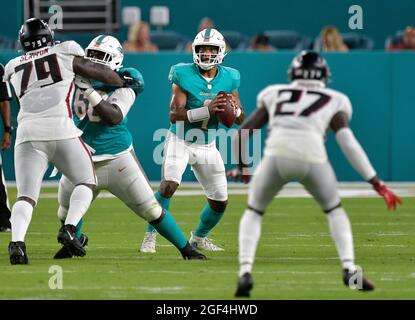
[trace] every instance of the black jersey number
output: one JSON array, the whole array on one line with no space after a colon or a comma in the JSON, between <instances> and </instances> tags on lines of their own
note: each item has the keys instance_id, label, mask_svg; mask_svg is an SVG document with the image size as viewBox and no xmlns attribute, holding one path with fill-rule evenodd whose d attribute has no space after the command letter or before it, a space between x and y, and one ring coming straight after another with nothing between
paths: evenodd
<instances>
[{"instance_id":1,"label":"black jersey number","mask_svg":"<svg viewBox=\"0 0 415 320\"><path fill-rule=\"evenodd\" d=\"M331 97L321 92L315 91L308 91L293 89L283 89L285 90L280 90L278 94L279 96L283 93L291 93L290 97L286 100L281 101L277 104L276 109L274 115L294 115L296 112L283 111L283 105L289 103L294 103L298 102L301 98L303 94L317 96L317 99L309 106L302 111L298 116L304 116L306 117L322 108L330 101Z\"/></svg>"},{"instance_id":2,"label":"black jersey number","mask_svg":"<svg viewBox=\"0 0 415 320\"><path fill-rule=\"evenodd\" d=\"M52 82L39 86L43 87L51 85L55 83L63 80L61 74L56 54L53 54L34 60L35 69L38 81L39 80L47 79L50 75ZM26 93L29 83L30 76L33 69L33 60L28 62L20 65L15 68L15 72L23 71L21 82L21 89L19 97L20 98Z\"/></svg>"}]
</instances>

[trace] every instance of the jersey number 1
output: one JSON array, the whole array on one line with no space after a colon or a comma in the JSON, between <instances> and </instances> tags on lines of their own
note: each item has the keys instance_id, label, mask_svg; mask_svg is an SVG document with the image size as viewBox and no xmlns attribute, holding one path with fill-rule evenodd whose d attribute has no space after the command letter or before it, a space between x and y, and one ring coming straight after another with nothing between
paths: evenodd
<instances>
[{"instance_id":1,"label":"jersey number 1","mask_svg":"<svg viewBox=\"0 0 415 320\"><path fill-rule=\"evenodd\" d=\"M317 96L317 100L316 100L299 114L299 116L304 116L306 117L322 108L330 101L331 97L323 93L316 91L307 91L291 89L284 90L280 90L278 94L279 96L283 93L292 93L289 99L281 101L277 104L276 109L274 115L293 115L296 113L292 111L283 111L283 104L295 103L299 101L305 91L305 95L312 95Z\"/></svg>"},{"instance_id":2,"label":"jersey number 1","mask_svg":"<svg viewBox=\"0 0 415 320\"><path fill-rule=\"evenodd\" d=\"M50 76L52 81L50 83L46 83L40 86L41 87L48 86L57 82L62 81L62 78L56 54L52 54L47 56L34 60L35 69L37 77L37 80L42 80L46 79ZM23 71L21 82L21 89L19 97L20 98L26 93L29 83L30 76L33 68L33 60L28 62L20 65L15 68L15 72ZM48 71L46 68L46 63L48 66Z\"/></svg>"}]
</instances>

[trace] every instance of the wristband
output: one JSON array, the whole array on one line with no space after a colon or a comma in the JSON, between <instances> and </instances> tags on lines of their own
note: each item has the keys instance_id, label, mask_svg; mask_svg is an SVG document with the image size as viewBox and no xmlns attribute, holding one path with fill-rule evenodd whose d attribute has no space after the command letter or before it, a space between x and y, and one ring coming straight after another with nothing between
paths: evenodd
<instances>
[{"instance_id":1,"label":"wristband","mask_svg":"<svg viewBox=\"0 0 415 320\"><path fill-rule=\"evenodd\" d=\"M102 100L102 96L96 91L94 89L90 88L90 89L85 90L85 95L89 102L91 103L92 107L94 107L99 104Z\"/></svg>"},{"instance_id":2,"label":"wristband","mask_svg":"<svg viewBox=\"0 0 415 320\"><path fill-rule=\"evenodd\" d=\"M205 107L201 107L193 109L187 111L187 115L189 122L198 122L206 120L210 118L209 108L206 105Z\"/></svg>"},{"instance_id":3,"label":"wristband","mask_svg":"<svg viewBox=\"0 0 415 320\"><path fill-rule=\"evenodd\" d=\"M15 129L11 126L5 126L4 128L4 132L10 133L10 135L13 131Z\"/></svg>"}]
</instances>

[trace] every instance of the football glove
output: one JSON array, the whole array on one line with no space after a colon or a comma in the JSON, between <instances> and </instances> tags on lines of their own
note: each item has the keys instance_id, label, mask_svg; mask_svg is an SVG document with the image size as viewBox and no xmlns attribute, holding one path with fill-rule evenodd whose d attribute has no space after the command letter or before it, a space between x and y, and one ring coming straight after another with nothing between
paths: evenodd
<instances>
[{"instance_id":1,"label":"football glove","mask_svg":"<svg viewBox=\"0 0 415 320\"><path fill-rule=\"evenodd\" d=\"M124 87L127 87L133 89L137 94L142 92L144 88L144 81L142 76L140 72L134 68L122 68L118 70L118 72L119 76L123 79L124 83Z\"/></svg>"},{"instance_id":2,"label":"football glove","mask_svg":"<svg viewBox=\"0 0 415 320\"><path fill-rule=\"evenodd\" d=\"M382 197L383 197L386 203L388 210L395 210L397 206L397 204L402 204L402 200L392 191L382 182L377 182L373 184L373 186L374 190Z\"/></svg>"}]
</instances>

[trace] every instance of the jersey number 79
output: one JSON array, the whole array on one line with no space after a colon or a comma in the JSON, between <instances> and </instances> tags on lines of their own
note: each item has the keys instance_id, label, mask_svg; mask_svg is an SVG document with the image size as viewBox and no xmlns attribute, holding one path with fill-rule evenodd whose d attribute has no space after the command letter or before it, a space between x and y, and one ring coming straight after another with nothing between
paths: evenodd
<instances>
[{"instance_id":1,"label":"jersey number 79","mask_svg":"<svg viewBox=\"0 0 415 320\"><path fill-rule=\"evenodd\" d=\"M35 66L35 70L38 81L44 80L50 78L49 82L45 81L37 87L43 87L51 85L57 82L62 81L62 78L56 54L52 54L20 65L15 68L15 73L18 73L19 71L23 71L21 82L21 88L19 98L21 98L26 92L28 88L29 84L30 77L33 69L33 65ZM46 63L48 66L48 71L46 68Z\"/></svg>"}]
</instances>

